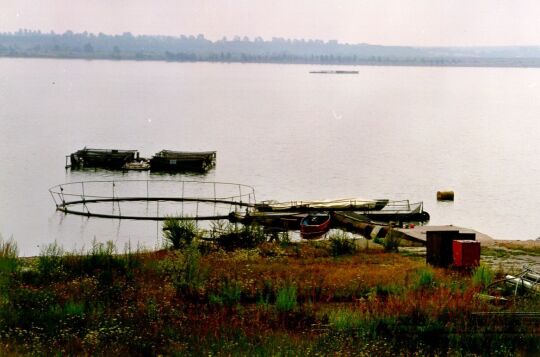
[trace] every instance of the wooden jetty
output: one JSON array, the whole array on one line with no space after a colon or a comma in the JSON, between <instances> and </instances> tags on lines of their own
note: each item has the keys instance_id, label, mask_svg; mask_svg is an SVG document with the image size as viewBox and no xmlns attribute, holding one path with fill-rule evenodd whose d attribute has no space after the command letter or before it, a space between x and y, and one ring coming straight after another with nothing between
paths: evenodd
<instances>
[{"instance_id":1,"label":"wooden jetty","mask_svg":"<svg viewBox=\"0 0 540 357\"><path fill-rule=\"evenodd\" d=\"M494 243L494 239L487 235L472 229L451 225L447 225L431 226L428 225L424 226L415 226L412 228L405 228L393 227L393 231L397 236L413 245L421 246L425 246L427 241L427 232L453 231L457 231L462 235L474 235L476 240L483 245L490 245ZM389 231L391 226L389 223L377 222L372 221L366 216L353 212L338 211L333 213L334 221L352 231L357 232L367 238L384 238Z\"/></svg>"},{"instance_id":2,"label":"wooden jetty","mask_svg":"<svg viewBox=\"0 0 540 357\"><path fill-rule=\"evenodd\" d=\"M215 165L216 155L216 151L200 152L186 152L178 151L162 150L154 155L150 160L150 168L154 171L173 171L188 170L205 171Z\"/></svg>"},{"instance_id":3,"label":"wooden jetty","mask_svg":"<svg viewBox=\"0 0 540 357\"><path fill-rule=\"evenodd\" d=\"M494 244L494 239L487 235L472 229L451 225L439 225L437 226L416 226L413 228L395 228L394 231L399 232L402 236L403 239L420 243L424 245L426 244L428 232L455 231L459 231L460 235L465 235L470 234L475 236L475 240L480 242L483 245L490 245Z\"/></svg>"}]
</instances>

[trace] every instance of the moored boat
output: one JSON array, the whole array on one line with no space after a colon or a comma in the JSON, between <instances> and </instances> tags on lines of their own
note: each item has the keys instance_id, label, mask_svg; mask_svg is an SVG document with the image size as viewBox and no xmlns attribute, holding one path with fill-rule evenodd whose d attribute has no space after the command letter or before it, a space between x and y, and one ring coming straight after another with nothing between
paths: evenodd
<instances>
[{"instance_id":1,"label":"moored boat","mask_svg":"<svg viewBox=\"0 0 540 357\"><path fill-rule=\"evenodd\" d=\"M122 167L123 170L142 171L150 170L150 165L148 161L142 160L141 161L137 161L129 162L125 163Z\"/></svg>"},{"instance_id":2,"label":"moored boat","mask_svg":"<svg viewBox=\"0 0 540 357\"><path fill-rule=\"evenodd\" d=\"M300 223L300 229L302 237L309 237L321 235L325 233L330 229L330 225L331 219L329 213L312 213L303 218Z\"/></svg>"}]
</instances>

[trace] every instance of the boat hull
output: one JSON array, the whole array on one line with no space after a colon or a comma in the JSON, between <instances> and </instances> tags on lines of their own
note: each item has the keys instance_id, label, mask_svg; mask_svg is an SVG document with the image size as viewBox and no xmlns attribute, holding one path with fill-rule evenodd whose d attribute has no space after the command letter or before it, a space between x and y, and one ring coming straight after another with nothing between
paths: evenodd
<instances>
[{"instance_id":1,"label":"boat hull","mask_svg":"<svg viewBox=\"0 0 540 357\"><path fill-rule=\"evenodd\" d=\"M321 235L326 233L330 228L331 219L329 214L311 214L303 218L300 224L300 228L301 234L304 238L307 236L316 236Z\"/></svg>"}]
</instances>

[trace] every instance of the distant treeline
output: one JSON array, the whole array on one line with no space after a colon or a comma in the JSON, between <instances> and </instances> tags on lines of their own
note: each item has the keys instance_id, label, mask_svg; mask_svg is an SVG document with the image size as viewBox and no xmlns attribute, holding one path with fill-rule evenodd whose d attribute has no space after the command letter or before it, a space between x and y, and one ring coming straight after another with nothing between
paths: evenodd
<instances>
[{"instance_id":1,"label":"distant treeline","mask_svg":"<svg viewBox=\"0 0 540 357\"><path fill-rule=\"evenodd\" d=\"M365 44L347 44L334 41L274 38L267 40L257 37L252 39L237 36L232 39L223 38L217 41L208 40L203 35L191 36L182 35L178 37L141 35L135 36L128 32L121 35L92 34L87 32L77 33L70 31L60 34L52 32L46 33L24 29L13 33L0 33L0 57L25 57L136 60L159 60L183 62L205 61L212 62L287 63L366 65L470 66L493 66L540 67L540 47L431 47L384 46Z\"/></svg>"}]
</instances>

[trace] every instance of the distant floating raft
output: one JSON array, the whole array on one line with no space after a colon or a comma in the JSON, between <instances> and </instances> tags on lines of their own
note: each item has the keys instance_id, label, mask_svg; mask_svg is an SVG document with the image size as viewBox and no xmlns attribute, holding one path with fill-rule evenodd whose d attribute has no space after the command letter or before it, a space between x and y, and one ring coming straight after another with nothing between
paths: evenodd
<instances>
[{"instance_id":1,"label":"distant floating raft","mask_svg":"<svg viewBox=\"0 0 540 357\"><path fill-rule=\"evenodd\" d=\"M216 151L198 152L188 152L178 151L162 150L154 155L150 160L150 167L152 171L179 171L184 170L205 171L214 166L216 158Z\"/></svg>"},{"instance_id":2,"label":"distant floating raft","mask_svg":"<svg viewBox=\"0 0 540 357\"><path fill-rule=\"evenodd\" d=\"M308 73L313 74L358 74L359 72L360 71L348 70L322 70L318 71L311 71Z\"/></svg>"}]
</instances>

